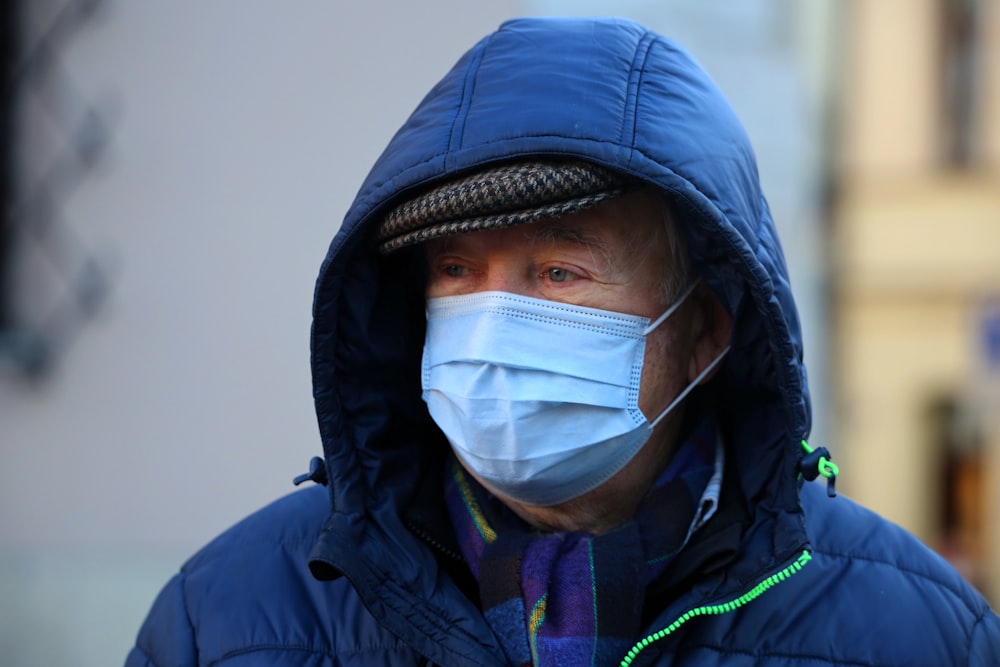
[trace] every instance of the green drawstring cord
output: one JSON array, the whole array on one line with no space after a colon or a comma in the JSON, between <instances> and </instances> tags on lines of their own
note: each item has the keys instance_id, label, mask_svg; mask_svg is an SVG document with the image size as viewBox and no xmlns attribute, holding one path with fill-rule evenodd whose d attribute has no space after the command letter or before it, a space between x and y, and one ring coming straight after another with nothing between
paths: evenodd
<instances>
[{"instance_id":1,"label":"green drawstring cord","mask_svg":"<svg viewBox=\"0 0 1000 667\"><path fill-rule=\"evenodd\" d=\"M832 498L836 496L835 484L839 470L838 466L831 461L829 452L825 447L813 448L803 439L801 444L806 453L800 462L799 467L800 475L810 482L821 475L827 478L827 495Z\"/></svg>"}]
</instances>

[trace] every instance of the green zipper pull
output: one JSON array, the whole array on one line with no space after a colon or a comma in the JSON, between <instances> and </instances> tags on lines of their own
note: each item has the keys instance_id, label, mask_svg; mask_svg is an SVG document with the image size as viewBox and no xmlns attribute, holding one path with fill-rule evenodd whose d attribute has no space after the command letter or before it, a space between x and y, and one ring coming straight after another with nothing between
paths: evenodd
<instances>
[{"instance_id":1,"label":"green zipper pull","mask_svg":"<svg viewBox=\"0 0 1000 667\"><path fill-rule=\"evenodd\" d=\"M832 498L836 496L835 482L840 468L830 460L831 456L828 450L823 447L813 449L806 441L802 439L801 444L806 453L800 461L799 466L800 475L811 482L821 475L827 478L827 495Z\"/></svg>"}]
</instances>

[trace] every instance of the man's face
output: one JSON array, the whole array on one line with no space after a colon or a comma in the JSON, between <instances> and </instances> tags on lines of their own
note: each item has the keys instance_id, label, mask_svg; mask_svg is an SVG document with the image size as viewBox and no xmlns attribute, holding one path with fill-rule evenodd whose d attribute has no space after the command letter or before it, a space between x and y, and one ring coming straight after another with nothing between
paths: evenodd
<instances>
[{"instance_id":1,"label":"man's face","mask_svg":"<svg viewBox=\"0 0 1000 667\"><path fill-rule=\"evenodd\" d=\"M542 299L643 316L655 321L671 304L665 300L664 279L670 269L663 205L655 194L645 190L606 202L586 211L563 217L504 229L453 235L427 242L429 270L427 297L434 298L495 290ZM694 340L692 321L692 298L647 337L638 406L651 422L693 378L689 376ZM604 512L608 503L639 488L640 495L668 461L677 420L669 417L659 424L651 439L622 471L597 489L567 504L574 506L599 504L589 512ZM579 528L575 521L565 522L568 507L534 508L507 502L514 510L546 528Z\"/></svg>"}]
</instances>

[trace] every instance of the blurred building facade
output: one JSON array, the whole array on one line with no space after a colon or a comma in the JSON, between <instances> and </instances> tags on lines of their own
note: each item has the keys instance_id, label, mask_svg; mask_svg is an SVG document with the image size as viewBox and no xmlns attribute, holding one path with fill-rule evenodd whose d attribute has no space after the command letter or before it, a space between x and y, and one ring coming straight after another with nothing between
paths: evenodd
<instances>
[{"instance_id":1,"label":"blurred building facade","mask_svg":"<svg viewBox=\"0 0 1000 667\"><path fill-rule=\"evenodd\" d=\"M996 603L1000 596L1000 419L1000 206L1000 3L995 0L854 0L844 18L841 89L831 243L833 344L831 368L836 388L837 455L844 464L844 491L909 529L948 558Z\"/></svg>"}]
</instances>

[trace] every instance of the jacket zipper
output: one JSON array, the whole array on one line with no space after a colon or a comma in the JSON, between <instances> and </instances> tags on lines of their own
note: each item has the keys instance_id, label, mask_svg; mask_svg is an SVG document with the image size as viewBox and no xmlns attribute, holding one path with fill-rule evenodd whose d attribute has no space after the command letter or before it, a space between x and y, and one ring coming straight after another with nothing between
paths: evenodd
<instances>
[{"instance_id":1,"label":"jacket zipper","mask_svg":"<svg viewBox=\"0 0 1000 667\"><path fill-rule=\"evenodd\" d=\"M431 536L421 528L408 520L405 524L407 528L426 544L435 550L449 558L460 562L464 560L462 555L445 546Z\"/></svg>"},{"instance_id":2,"label":"jacket zipper","mask_svg":"<svg viewBox=\"0 0 1000 667\"><path fill-rule=\"evenodd\" d=\"M655 642L665 638L675 632L678 628L691 619L698 616L716 616L733 611L748 604L770 589L797 573L811 560L812 556L808 550L804 550L796 560L781 570L769 576L745 593L727 602L697 607L687 611L666 627L645 637L634 645L620 662L620 667L629 667L634 662L641 652Z\"/></svg>"}]
</instances>

